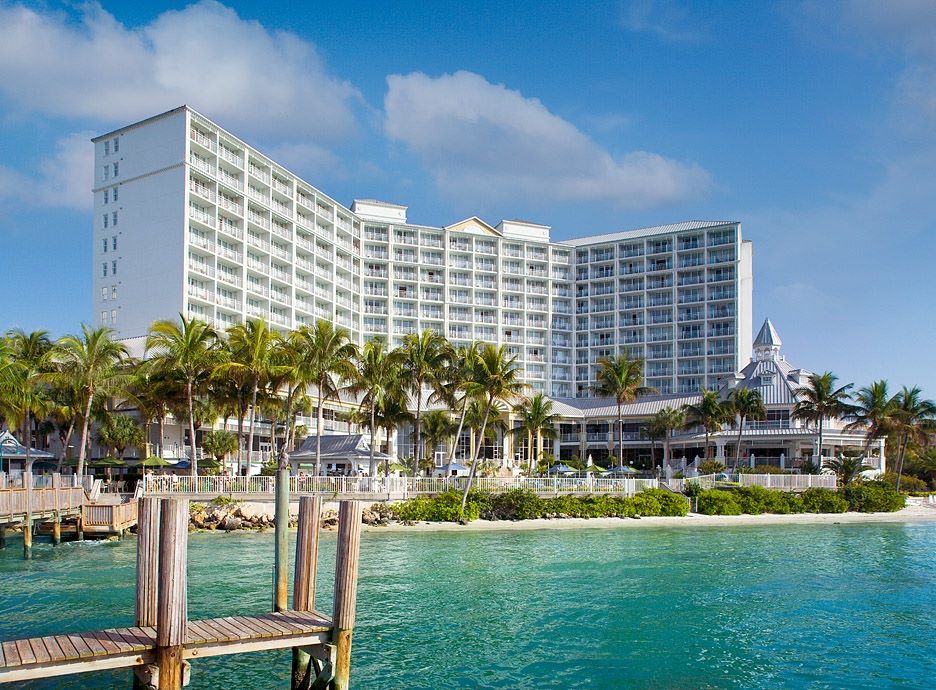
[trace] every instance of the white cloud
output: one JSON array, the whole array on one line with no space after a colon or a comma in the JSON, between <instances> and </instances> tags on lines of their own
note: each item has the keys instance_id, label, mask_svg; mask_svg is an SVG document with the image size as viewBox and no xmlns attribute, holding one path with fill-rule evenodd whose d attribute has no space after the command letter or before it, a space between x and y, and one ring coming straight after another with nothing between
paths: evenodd
<instances>
[{"instance_id":1,"label":"white cloud","mask_svg":"<svg viewBox=\"0 0 936 690\"><path fill-rule=\"evenodd\" d=\"M89 132L78 132L57 140L54 153L48 158L41 160L36 171L29 173L0 166L0 200L14 201L18 204L58 207L86 210L90 208L92 200L89 191L92 187L93 151Z\"/></svg>"},{"instance_id":2,"label":"white cloud","mask_svg":"<svg viewBox=\"0 0 936 690\"><path fill-rule=\"evenodd\" d=\"M463 71L434 78L421 73L389 76L385 105L385 131L391 139L405 143L422 161L443 191L455 196L475 195L501 199L514 198L542 201L601 201L629 208L648 207L696 197L710 186L710 175L697 165L678 162L650 152L634 151L615 158L569 122L551 113L540 101L488 81L474 73Z\"/></svg>"},{"instance_id":3,"label":"white cloud","mask_svg":"<svg viewBox=\"0 0 936 690\"><path fill-rule=\"evenodd\" d=\"M0 89L9 110L25 114L41 114L122 124L187 103L242 133L280 135L286 131L321 142L354 132L353 106L362 99L355 87L330 75L314 45L289 32L269 30L257 22L240 19L236 12L212 0L205 0L181 10L164 12L146 26L129 28L95 4L84 6L77 22L60 13L46 12L23 6L0 6Z\"/></svg>"},{"instance_id":4,"label":"white cloud","mask_svg":"<svg viewBox=\"0 0 936 690\"><path fill-rule=\"evenodd\" d=\"M675 43L694 43L708 39L707 31L689 17L685 7L673 0L625 0L621 5L620 26L630 32L653 34L664 40Z\"/></svg>"}]
</instances>

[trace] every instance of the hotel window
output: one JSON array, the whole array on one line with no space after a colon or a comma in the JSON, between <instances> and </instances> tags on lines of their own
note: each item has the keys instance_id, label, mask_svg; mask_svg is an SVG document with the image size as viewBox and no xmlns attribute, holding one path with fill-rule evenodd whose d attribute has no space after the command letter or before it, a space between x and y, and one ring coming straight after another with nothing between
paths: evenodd
<instances>
[{"instance_id":1,"label":"hotel window","mask_svg":"<svg viewBox=\"0 0 936 690\"><path fill-rule=\"evenodd\" d=\"M117 310L115 309L111 310L110 314L111 322L112 325L116 325L117 321Z\"/></svg>"},{"instance_id":2,"label":"hotel window","mask_svg":"<svg viewBox=\"0 0 936 690\"><path fill-rule=\"evenodd\" d=\"M103 214L103 227L106 228L108 227L108 223L109 219L107 213Z\"/></svg>"},{"instance_id":3,"label":"hotel window","mask_svg":"<svg viewBox=\"0 0 936 690\"><path fill-rule=\"evenodd\" d=\"M118 200L118 188L116 187L112 189L113 193L113 201L116 203Z\"/></svg>"},{"instance_id":4,"label":"hotel window","mask_svg":"<svg viewBox=\"0 0 936 690\"><path fill-rule=\"evenodd\" d=\"M113 175L115 179L118 176L119 172L119 164L120 163L117 162L113 163Z\"/></svg>"},{"instance_id":5,"label":"hotel window","mask_svg":"<svg viewBox=\"0 0 936 690\"><path fill-rule=\"evenodd\" d=\"M118 223L118 213L119 212L116 211L112 212L112 214L111 221L112 219L112 225L116 227Z\"/></svg>"},{"instance_id":6,"label":"hotel window","mask_svg":"<svg viewBox=\"0 0 936 690\"><path fill-rule=\"evenodd\" d=\"M103 202L105 205L108 204L109 192L109 190L104 190L103 197Z\"/></svg>"},{"instance_id":7,"label":"hotel window","mask_svg":"<svg viewBox=\"0 0 936 690\"><path fill-rule=\"evenodd\" d=\"M102 277L107 277L108 273L107 268L107 262L103 262L102 265Z\"/></svg>"},{"instance_id":8,"label":"hotel window","mask_svg":"<svg viewBox=\"0 0 936 690\"><path fill-rule=\"evenodd\" d=\"M101 298L104 302L108 299L108 289L106 286L101 288Z\"/></svg>"},{"instance_id":9,"label":"hotel window","mask_svg":"<svg viewBox=\"0 0 936 690\"><path fill-rule=\"evenodd\" d=\"M115 138L113 141L113 149L116 154L119 150L119 138Z\"/></svg>"},{"instance_id":10,"label":"hotel window","mask_svg":"<svg viewBox=\"0 0 936 690\"><path fill-rule=\"evenodd\" d=\"M109 179L110 167L109 165L105 165L104 167L103 165L103 174L104 180L108 180Z\"/></svg>"},{"instance_id":11,"label":"hotel window","mask_svg":"<svg viewBox=\"0 0 936 690\"><path fill-rule=\"evenodd\" d=\"M117 274L117 262L115 259L111 264L112 271L112 275L116 276Z\"/></svg>"},{"instance_id":12,"label":"hotel window","mask_svg":"<svg viewBox=\"0 0 936 690\"><path fill-rule=\"evenodd\" d=\"M115 251L117 250L117 236L115 235L113 236L112 237L112 250Z\"/></svg>"},{"instance_id":13,"label":"hotel window","mask_svg":"<svg viewBox=\"0 0 936 690\"><path fill-rule=\"evenodd\" d=\"M105 140L104 145L104 156L109 155L110 151L110 142Z\"/></svg>"},{"instance_id":14,"label":"hotel window","mask_svg":"<svg viewBox=\"0 0 936 690\"><path fill-rule=\"evenodd\" d=\"M101 314L101 323L103 324L107 324L108 316L108 312L106 311L102 311Z\"/></svg>"},{"instance_id":15,"label":"hotel window","mask_svg":"<svg viewBox=\"0 0 936 690\"><path fill-rule=\"evenodd\" d=\"M116 301L117 297L117 287L118 286L114 285L111 288L111 299Z\"/></svg>"},{"instance_id":16,"label":"hotel window","mask_svg":"<svg viewBox=\"0 0 936 690\"><path fill-rule=\"evenodd\" d=\"M108 242L107 238L103 238L103 251L105 254L108 250Z\"/></svg>"}]
</instances>

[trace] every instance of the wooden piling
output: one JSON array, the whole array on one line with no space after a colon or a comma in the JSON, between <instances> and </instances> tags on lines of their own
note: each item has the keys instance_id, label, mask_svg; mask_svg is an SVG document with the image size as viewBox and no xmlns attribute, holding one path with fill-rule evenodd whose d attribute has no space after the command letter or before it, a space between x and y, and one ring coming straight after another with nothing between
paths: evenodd
<instances>
[{"instance_id":1,"label":"wooden piling","mask_svg":"<svg viewBox=\"0 0 936 690\"><path fill-rule=\"evenodd\" d=\"M273 607L274 611L284 611L288 609L288 536L289 514L289 472L286 468L277 471L275 478L275 547Z\"/></svg>"},{"instance_id":2,"label":"wooden piling","mask_svg":"<svg viewBox=\"0 0 936 690\"><path fill-rule=\"evenodd\" d=\"M6 526L0 523L0 549L6 549Z\"/></svg>"},{"instance_id":3,"label":"wooden piling","mask_svg":"<svg viewBox=\"0 0 936 690\"><path fill-rule=\"evenodd\" d=\"M135 626L140 627L156 626L157 622L159 559L161 499L150 497L144 497L139 501L138 520L136 573L137 579L135 610Z\"/></svg>"},{"instance_id":4,"label":"wooden piling","mask_svg":"<svg viewBox=\"0 0 936 690\"><path fill-rule=\"evenodd\" d=\"M61 517L57 512L53 519L52 526L51 540L53 546L58 546L61 542Z\"/></svg>"},{"instance_id":5,"label":"wooden piling","mask_svg":"<svg viewBox=\"0 0 936 690\"><path fill-rule=\"evenodd\" d=\"M293 609L299 611L310 611L314 610L321 507L321 497L302 496L299 503L298 525L293 592ZM291 690L306 690L311 687L315 668L312 656L307 648L293 647Z\"/></svg>"},{"instance_id":6,"label":"wooden piling","mask_svg":"<svg viewBox=\"0 0 936 690\"><path fill-rule=\"evenodd\" d=\"M24 559L31 560L33 529L31 516L28 512L23 525L23 537Z\"/></svg>"},{"instance_id":7,"label":"wooden piling","mask_svg":"<svg viewBox=\"0 0 936 690\"><path fill-rule=\"evenodd\" d=\"M156 624L156 661L159 672L158 690L181 690L183 671L182 647L186 631L187 609L186 557L189 517L189 501L185 499L162 499L159 534L157 619Z\"/></svg>"},{"instance_id":8,"label":"wooden piling","mask_svg":"<svg viewBox=\"0 0 936 690\"><path fill-rule=\"evenodd\" d=\"M334 613L332 641L336 648L336 656L333 685L334 690L349 690L352 635L355 619L356 599L362 512L361 502L357 501L342 501L340 505L334 593Z\"/></svg>"}]
</instances>

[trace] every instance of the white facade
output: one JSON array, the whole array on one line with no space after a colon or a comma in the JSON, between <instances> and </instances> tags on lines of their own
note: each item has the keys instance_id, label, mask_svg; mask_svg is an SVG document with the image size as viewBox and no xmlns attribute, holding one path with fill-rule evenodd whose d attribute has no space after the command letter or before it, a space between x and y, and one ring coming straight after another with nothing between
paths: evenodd
<instances>
[{"instance_id":1,"label":"white facade","mask_svg":"<svg viewBox=\"0 0 936 690\"><path fill-rule=\"evenodd\" d=\"M142 337L155 319L174 318L179 311L226 328L249 318L263 318L284 331L325 317L348 329L356 343L381 334L394 346L407 334L430 328L461 344L476 340L508 345L523 364L526 380L534 388L556 397L588 396L594 384L598 358L626 350L645 358L647 383L663 393L695 392L701 387L716 388L749 360L751 349L751 247L737 222L697 221L560 242L551 242L549 226L511 219L492 226L475 217L442 228L407 224L405 206L358 199L348 209L191 109L181 107L95 139L94 312L99 323L113 327L122 338Z\"/></svg>"}]
</instances>

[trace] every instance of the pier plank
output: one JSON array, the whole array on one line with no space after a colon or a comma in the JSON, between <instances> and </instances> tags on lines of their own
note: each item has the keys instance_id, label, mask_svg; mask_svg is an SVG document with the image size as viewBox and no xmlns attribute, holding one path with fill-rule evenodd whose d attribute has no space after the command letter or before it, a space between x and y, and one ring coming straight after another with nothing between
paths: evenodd
<instances>
[{"instance_id":1,"label":"pier plank","mask_svg":"<svg viewBox=\"0 0 936 690\"><path fill-rule=\"evenodd\" d=\"M15 641L4 641L1 646L2 646L5 659L5 666L16 666L20 664L20 658L16 646Z\"/></svg>"},{"instance_id":2,"label":"pier plank","mask_svg":"<svg viewBox=\"0 0 936 690\"><path fill-rule=\"evenodd\" d=\"M20 661L21 664L31 664L36 662L36 659L29 644L27 639L15 641L16 648L19 653Z\"/></svg>"},{"instance_id":3,"label":"pier plank","mask_svg":"<svg viewBox=\"0 0 936 690\"><path fill-rule=\"evenodd\" d=\"M82 636L74 634L67 635L67 637L77 651L80 658L94 657L94 652L85 641Z\"/></svg>"},{"instance_id":4,"label":"pier plank","mask_svg":"<svg viewBox=\"0 0 936 690\"><path fill-rule=\"evenodd\" d=\"M259 620L279 631L279 635L283 636L291 634L292 632L288 627L279 622L274 618L274 614L264 614L266 615L255 617Z\"/></svg>"},{"instance_id":5,"label":"pier plank","mask_svg":"<svg viewBox=\"0 0 936 690\"><path fill-rule=\"evenodd\" d=\"M143 628L134 626L128 629L134 636L140 645L144 645L147 647L152 647L155 643L153 635L146 632Z\"/></svg>"},{"instance_id":6,"label":"pier plank","mask_svg":"<svg viewBox=\"0 0 936 690\"><path fill-rule=\"evenodd\" d=\"M236 619L251 630L253 631L255 637L259 637L263 638L267 637L271 637L275 635L274 631L261 625L257 620L247 617L236 617Z\"/></svg>"},{"instance_id":7,"label":"pier plank","mask_svg":"<svg viewBox=\"0 0 936 690\"><path fill-rule=\"evenodd\" d=\"M224 617L222 620L228 627L238 632L238 639L249 639L254 636L252 629L241 621L236 620L234 617Z\"/></svg>"},{"instance_id":8,"label":"pier plank","mask_svg":"<svg viewBox=\"0 0 936 690\"><path fill-rule=\"evenodd\" d=\"M56 635L55 639L63 653L63 658L67 660L78 659L80 655L68 637L64 635Z\"/></svg>"},{"instance_id":9,"label":"pier plank","mask_svg":"<svg viewBox=\"0 0 936 690\"><path fill-rule=\"evenodd\" d=\"M44 663L49 662L51 658L41 638L30 638L29 644L37 663Z\"/></svg>"},{"instance_id":10,"label":"pier plank","mask_svg":"<svg viewBox=\"0 0 936 690\"><path fill-rule=\"evenodd\" d=\"M114 654L119 652L119 648L112 642L109 639L104 631L96 631L83 634L83 638L88 645L94 652L96 656Z\"/></svg>"},{"instance_id":11,"label":"pier plank","mask_svg":"<svg viewBox=\"0 0 936 690\"><path fill-rule=\"evenodd\" d=\"M133 651L133 646L123 638L121 634L115 629L110 629L103 631L109 638L112 643L116 644L120 652L128 652Z\"/></svg>"},{"instance_id":12,"label":"pier plank","mask_svg":"<svg viewBox=\"0 0 936 690\"><path fill-rule=\"evenodd\" d=\"M151 641L147 640L143 640L129 628L118 628L115 630L119 633L129 646L132 651L141 651L146 649L151 645Z\"/></svg>"},{"instance_id":13,"label":"pier plank","mask_svg":"<svg viewBox=\"0 0 936 690\"><path fill-rule=\"evenodd\" d=\"M211 634L200 626L199 621L187 621L186 644L195 644L208 641L212 638Z\"/></svg>"},{"instance_id":14,"label":"pier plank","mask_svg":"<svg viewBox=\"0 0 936 690\"><path fill-rule=\"evenodd\" d=\"M65 655L60 646L52 636L44 636L42 639L52 659L64 659L66 655Z\"/></svg>"}]
</instances>

